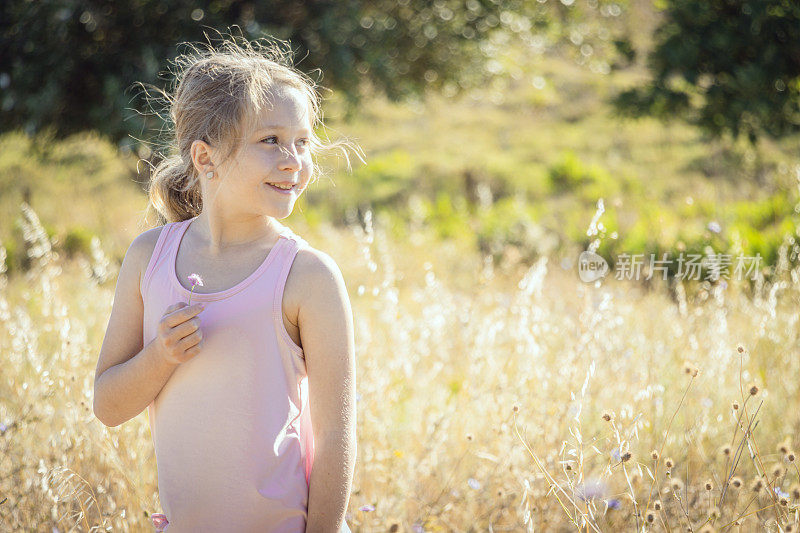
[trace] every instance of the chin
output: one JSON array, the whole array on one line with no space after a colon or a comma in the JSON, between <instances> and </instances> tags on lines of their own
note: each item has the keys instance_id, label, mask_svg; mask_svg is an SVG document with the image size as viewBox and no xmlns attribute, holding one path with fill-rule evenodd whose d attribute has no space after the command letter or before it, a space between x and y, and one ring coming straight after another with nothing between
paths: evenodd
<instances>
[{"instance_id":1,"label":"chin","mask_svg":"<svg viewBox=\"0 0 800 533\"><path fill-rule=\"evenodd\" d=\"M279 220L285 219L290 216L294 210L294 205L292 205L291 208L283 210L277 210L273 212L267 215Z\"/></svg>"}]
</instances>

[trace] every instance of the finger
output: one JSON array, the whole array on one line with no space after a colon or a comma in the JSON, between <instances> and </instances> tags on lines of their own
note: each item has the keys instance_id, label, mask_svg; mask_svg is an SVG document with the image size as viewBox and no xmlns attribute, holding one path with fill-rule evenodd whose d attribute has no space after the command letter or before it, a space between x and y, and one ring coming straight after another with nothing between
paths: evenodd
<instances>
[{"instance_id":1,"label":"finger","mask_svg":"<svg viewBox=\"0 0 800 533\"><path fill-rule=\"evenodd\" d=\"M182 339L179 343L179 347L184 350L196 345L202 340L202 330L198 330L193 333Z\"/></svg>"},{"instance_id":2,"label":"finger","mask_svg":"<svg viewBox=\"0 0 800 533\"><path fill-rule=\"evenodd\" d=\"M173 329L172 335L174 339L179 340L193 333L198 330L200 325L198 318L194 318L180 324Z\"/></svg>"},{"instance_id":3,"label":"finger","mask_svg":"<svg viewBox=\"0 0 800 533\"><path fill-rule=\"evenodd\" d=\"M189 358L193 357L198 354L201 350L204 344L204 343L201 339L200 343L197 344L191 347L184 351L184 356L189 356Z\"/></svg>"},{"instance_id":4,"label":"finger","mask_svg":"<svg viewBox=\"0 0 800 533\"><path fill-rule=\"evenodd\" d=\"M195 304L191 306L184 306L172 312L167 318L167 326L174 327L190 319L200 313L205 307L201 304Z\"/></svg>"},{"instance_id":5,"label":"finger","mask_svg":"<svg viewBox=\"0 0 800 533\"><path fill-rule=\"evenodd\" d=\"M163 316L165 316L182 307L188 305L184 302L177 302L167 307L163 314Z\"/></svg>"}]
</instances>

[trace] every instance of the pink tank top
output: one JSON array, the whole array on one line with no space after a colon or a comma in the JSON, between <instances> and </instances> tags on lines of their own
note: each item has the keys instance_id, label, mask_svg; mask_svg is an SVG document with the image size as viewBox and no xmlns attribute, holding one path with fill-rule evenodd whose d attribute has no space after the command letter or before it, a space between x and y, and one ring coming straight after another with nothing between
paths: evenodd
<instances>
[{"instance_id":1,"label":"pink tank top","mask_svg":"<svg viewBox=\"0 0 800 533\"><path fill-rule=\"evenodd\" d=\"M309 409L308 383L303 350L294 343L282 325L282 297L289 269L299 248L308 243L281 224L280 237L260 266L243 281L224 291L207 294L192 293L191 301L206 304L199 316L205 345L194 358L178 366L147 410L157 463L159 497L170 533L214 531L303 533L307 519L308 485L314 454L314 442ZM175 264L179 243L194 218L164 225L142 280L141 291L144 304L143 343L148 344L156 335L157 325L167 307L179 301L188 302L190 292L176 279Z\"/></svg>"}]
</instances>

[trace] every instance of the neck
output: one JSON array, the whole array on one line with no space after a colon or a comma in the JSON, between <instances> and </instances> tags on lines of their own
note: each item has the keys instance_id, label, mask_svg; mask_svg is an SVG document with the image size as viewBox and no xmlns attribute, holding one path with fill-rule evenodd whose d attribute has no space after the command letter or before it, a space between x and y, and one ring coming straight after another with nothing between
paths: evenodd
<instances>
[{"instance_id":1,"label":"neck","mask_svg":"<svg viewBox=\"0 0 800 533\"><path fill-rule=\"evenodd\" d=\"M210 253L217 253L227 249L248 246L258 242L271 241L278 234L279 224L271 217L263 215L240 215L224 217L203 210L191 224L193 230L202 247Z\"/></svg>"}]
</instances>

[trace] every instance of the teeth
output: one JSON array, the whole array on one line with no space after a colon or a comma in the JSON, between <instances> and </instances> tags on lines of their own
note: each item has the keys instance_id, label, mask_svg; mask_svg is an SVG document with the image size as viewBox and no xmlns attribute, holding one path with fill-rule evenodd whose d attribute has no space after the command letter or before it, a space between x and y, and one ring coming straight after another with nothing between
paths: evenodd
<instances>
[{"instance_id":1,"label":"teeth","mask_svg":"<svg viewBox=\"0 0 800 533\"><path fill-rule=\"evenodd\" d=\"M270 184L270 185L286 190L288 190L292 188L294 186L290 185L282 185L271 183Z\"/></svg>"}]
</instances>

